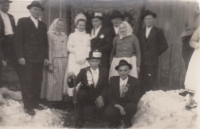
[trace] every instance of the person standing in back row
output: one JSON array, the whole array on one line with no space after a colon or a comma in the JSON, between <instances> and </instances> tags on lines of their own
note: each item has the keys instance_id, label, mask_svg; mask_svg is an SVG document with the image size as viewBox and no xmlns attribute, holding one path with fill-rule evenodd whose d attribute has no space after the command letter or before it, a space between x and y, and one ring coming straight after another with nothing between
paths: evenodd
<instances>
[{"instance_id":1,"label":"person standing in back row","mask_svg":"<svg viewBox=\"0 0 200 129\"><path fill-rule=\"evenodd\" d=\"M145 26L141 31L139 31L138 37L140 45L141 51L141 73L140 80L141 78L142 91L141 95L142 95L146 92L152 90L156 87L156 79L159 63L159 57L163 52L167 50L168 46L165 36L162 29L158 28L154 26L154 21L157 15L154 13L148 10L146 10L142 16L142 20L144 20Z\"/></svg>"},{"instance_id":2,"label":"person standing in back row","mask_svg":"<svg viewBox=\"0 0 200 129\"><path fill-rule=\"evenodd\" d=\"M35 113L34 109L42 110L44 108L40 106L39 105L40 99L41 85L42 83L43 65L48 65L48 45L47 32L47 28L45 24L39 20L40 14L41 16L41 11L44 11L44 8L40 5L39 1L34 1L29 5L27 7L30 12L31 16L19 19L18 24L16 29L16 33L14 42L16 53L20 66L20 80L22 95L24 105L24 109L25 107L27 113L31 115L35 115Z\"/></svg>"},{"instance_id":3,"label":"person standing in back row","mask_svg":"<svg viewBox=\"0 0 200 129\"><path fill-rule=\"evenodd\" d=\"M92 16L92 22L93 28L91 32L91 50L93 51L97 49L103 54L102 57L102 58L100 66L105 67L103 68L109 69L109 63L110 53L112 49L112 42L111 31L103 26L102 27L103 17L102 13L98 12L94 12Z\"/></svg>"}]
</instances>

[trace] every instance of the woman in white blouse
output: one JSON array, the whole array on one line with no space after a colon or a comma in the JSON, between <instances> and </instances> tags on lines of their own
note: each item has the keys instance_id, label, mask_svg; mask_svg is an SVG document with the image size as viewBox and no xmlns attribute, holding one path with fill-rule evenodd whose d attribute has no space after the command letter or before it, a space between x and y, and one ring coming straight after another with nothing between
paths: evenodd
<instances>
[{"instance_id":1,"label":"woman in white blouse","mask_svg":"<svg viewBox=\"0 0 200 129\"><path fill-rule=\"evenodd\" d=\"M75 23L76 27L75 32L70 34L69 36L67 48L68 48L69 54L68 62L67 75L73 73L76 75L79 73L80 69L84 68L90 65L88 63L86 60L86 59L89 55L90 49L91 51L90 42L90 35L86 33L85 29L86 27L86 18L84 14L81 13L77 15L75 19ZM68 88L67 86L67 94L70 96L72 96L72 88ZM64 84L67 85L67 83ZM65 81L66 83L66 78ZM66 77L67 79L67 76Z\"/></svg>"}]
</instances>

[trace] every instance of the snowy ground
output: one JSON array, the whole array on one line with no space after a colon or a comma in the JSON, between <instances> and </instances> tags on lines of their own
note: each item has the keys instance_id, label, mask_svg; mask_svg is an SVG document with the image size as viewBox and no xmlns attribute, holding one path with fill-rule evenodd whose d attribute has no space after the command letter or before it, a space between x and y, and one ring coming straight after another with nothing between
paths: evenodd
<instances>
[{"instance_id":1,"label":"snowy ground","mask_svg":"<svg viewBox=\"0 0 200 129\"><path fill-rule=\"evenodd\" d=\"M138 106L138 110L136 114L133 119L133 123L132 129L180 129L189 128L193 129L196 127L197 111L196 109L190 110L186 110L185 107L186 102L184 98L178 95L178 91L170 91L166 92L162 91L150 91L143 96L139 102ZM36 110L36 115L33 117L24 113L23 106L21 99L21 92L15 92L8 90L5 88L0 88L0 127L7 127L11 126L16 127L53 127L64 128L64 122L63 116L67 116L65 115L69 113L61 110L51 109L48 108L42 111Z\"/></svg>"}]
</instances>

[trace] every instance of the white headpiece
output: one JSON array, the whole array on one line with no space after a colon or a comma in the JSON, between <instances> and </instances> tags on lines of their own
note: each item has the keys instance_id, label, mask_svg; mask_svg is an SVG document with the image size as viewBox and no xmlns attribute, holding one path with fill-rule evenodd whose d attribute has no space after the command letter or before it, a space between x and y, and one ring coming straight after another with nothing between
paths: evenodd
<instances>
[{"instance_id":1,"label":"white headpiece","mask_svg":"<svg viewBox=\"0 0 200 129\"><path fill-rule=\"evenodd\" d=\"M81 19L82 19L86 21L87 21L86 16L82 13L78 13L80 14L77 14L74 20L75 24L77 24L77 21Z\"/></svg>"}]
</instances>

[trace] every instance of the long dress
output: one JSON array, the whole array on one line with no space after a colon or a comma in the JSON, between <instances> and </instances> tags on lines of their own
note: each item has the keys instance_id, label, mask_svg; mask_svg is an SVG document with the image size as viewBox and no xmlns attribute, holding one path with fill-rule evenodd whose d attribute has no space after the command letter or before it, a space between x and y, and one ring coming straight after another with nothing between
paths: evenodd
<instances>
[{"instance_id":1,"label":"long dress","mask_svg":"<svg viewBox=\"0 0 200 129\"><path fill-rule=\"evenodd\" d=\"M73 95L72 90L73 92L73 88L69 88L67 85L67 78L70 73L74 73L76 76L79 73L80 69L84 68L88 66L89 66L89 64L86 59L89 55L90 49L91 51L90 42L90 35L85 32L81 32L76 29L74 33L72 33L69 35L68 46L69 55L68 62L68 67L66 71L65 78L65 86L64 93L69 94L67 95L71 96Z\"/></svg>"},{"instance_id":2,"label":"long dress","mask_svg":"<svg viewBox=\"0 0 200 129\"><path fill-rule=\"evenodd\" d=\"M45 86L42 86L42 93L41 98L45 98L49 101L61 101L63 96L64 77L67 66L67 58L68 54L67 49L67 38L66 34L62 32L58 34L57 32L50 32L49 34L48 32L49 46L49 61L52 63L53 67L53 72L50 72L46 69L48 68L44 69L44 75L46 70L46 84L44 83L45 79L43 82Z\"/></svg>"}]
</instances>

